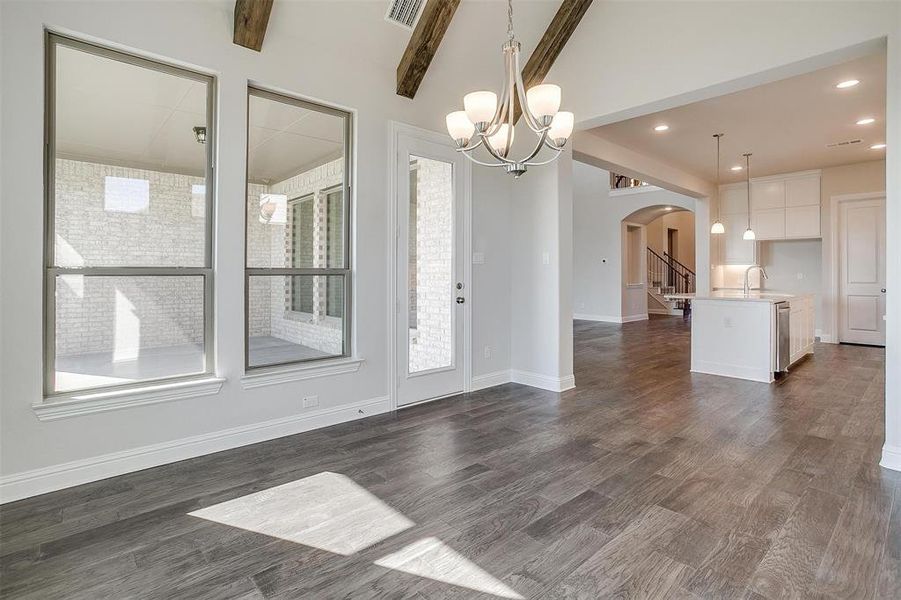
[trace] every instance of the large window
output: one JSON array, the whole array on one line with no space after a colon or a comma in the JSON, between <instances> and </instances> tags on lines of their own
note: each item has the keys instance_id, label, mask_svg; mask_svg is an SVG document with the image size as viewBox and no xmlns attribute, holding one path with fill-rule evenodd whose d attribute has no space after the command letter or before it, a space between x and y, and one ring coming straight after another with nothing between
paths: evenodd
<instances>
[{"instance_id":1,"label":"large window","mask_svg":"<svg viewBox=\"0 0 901 600\"><path fill-rule=\"evenodd\" d=\"M194 377L213 371L212 309L212 203L211 150L214 138L212 104L214 81L211 77L50 34L47 39L47 79L45 277L45 396L67 395L90 388L131 386L149 381Z\"/></svg>"},{"instance_id":2,"label":"large window","mask_svg":"<svg viewBox=\"0 0 901 600\"><path fill-rule=\"evenodd\" d=\"M349 180L351 117L344 111L252 88L248 91L248 169L246 225L246 369L252 369L350 355Z\"/></svg>"}]
</instances>

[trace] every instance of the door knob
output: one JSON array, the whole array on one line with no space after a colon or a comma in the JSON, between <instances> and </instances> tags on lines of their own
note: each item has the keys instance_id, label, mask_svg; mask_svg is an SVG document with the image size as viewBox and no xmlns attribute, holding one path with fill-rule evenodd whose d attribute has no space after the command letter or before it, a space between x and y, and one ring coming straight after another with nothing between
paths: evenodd
<instances>
[{"instance_id":1,"label":"door knob","mask_svg":"<svg viewBox=\"0 0 901 600\"><path fill-rule=\"evenodd\" d=\"M456 303L461 304L462 304L465 302L465 298L463 297L458 297L460 296L456 297Z\"/></svg>"},{"instance_id":2,"label":"door knob","mask_svg":"<svg viewBox=\"0 0 901 600\"><path fill-rule=\"evenodd\" d=\"M886 288L882 288L881 291L882 293L886 293Z\"/></svg>"}]
</instances>

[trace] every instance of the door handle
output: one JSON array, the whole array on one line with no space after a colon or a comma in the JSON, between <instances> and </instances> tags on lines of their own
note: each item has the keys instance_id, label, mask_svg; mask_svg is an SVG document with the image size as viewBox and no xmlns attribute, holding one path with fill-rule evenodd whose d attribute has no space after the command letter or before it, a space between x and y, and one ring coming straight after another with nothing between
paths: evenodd
<instances>
[{"instance_id":1,"label":"door handle","mask_svg":"<svg viewBox=\"0 0 901 600\"><path fill-rule=\"evenodd\" d=\"M881 291L882 293L886 293L886 288L882 288Z\"/></svg>"},{"instance_id":2,"label":"door handle","mask_svg":"<svg viewBox=\"0 0 901 600\"><path fill-rule=\"evenodd\" d=\"M458 304L462 304L465 302L465 298L463 297L458 297L460 296L456 297L456 303Z\"/></svg>"}]
</instances>

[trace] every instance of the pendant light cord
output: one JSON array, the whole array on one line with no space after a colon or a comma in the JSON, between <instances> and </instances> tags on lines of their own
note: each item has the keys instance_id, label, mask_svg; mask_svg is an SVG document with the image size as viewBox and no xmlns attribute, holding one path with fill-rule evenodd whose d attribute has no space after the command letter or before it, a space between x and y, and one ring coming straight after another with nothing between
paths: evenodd
<instances>
[{"instance_id":1,"label":"pendant light cord","mask_svg":"<svg viewBox=\"0 0 901 600\"><path fill-rule=\"evenodd\" d=\"M716 197L717 205L716 222L720 222L721 209L720 204L720 140L724 133L713 134L717 141L716 171Z\"/></svg>"},{"instance_id":2,"label":"pendant light cord","mask_svg":"<svg viewBox=\"0 0 901 600\"><path fill-rule=\"evenodd\" d=\"M748 219L747 223L748 229L751 229L750 201L750 180L749 163L749 159L752 153L745 153L744 155L746 159L746 179L747 197Z\"/></svg>"}]
</instances>

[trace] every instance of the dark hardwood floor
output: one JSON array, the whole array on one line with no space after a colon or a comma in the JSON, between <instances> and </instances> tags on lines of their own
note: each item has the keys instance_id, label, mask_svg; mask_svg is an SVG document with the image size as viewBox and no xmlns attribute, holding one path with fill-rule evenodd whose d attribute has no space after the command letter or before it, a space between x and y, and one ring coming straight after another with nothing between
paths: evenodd
<instances>
[{"instance_id":1,"label":"dark hardwood floor","mask_svg":"<svg viewBox=\"0 0 901 600\"><path fill-rule=\"evenodd\" d=\"M576 389L561 395L512 384L350 423L110 479L2 506L1 595L5 598L243 598L768 598L901 598L901 474L878 468L883 431L884 351L875 348L817 345L815 354L774 385L689 374L689 327L678 318L658 318L622 326L576 322Z\"/></svg>"}]
</instances>

